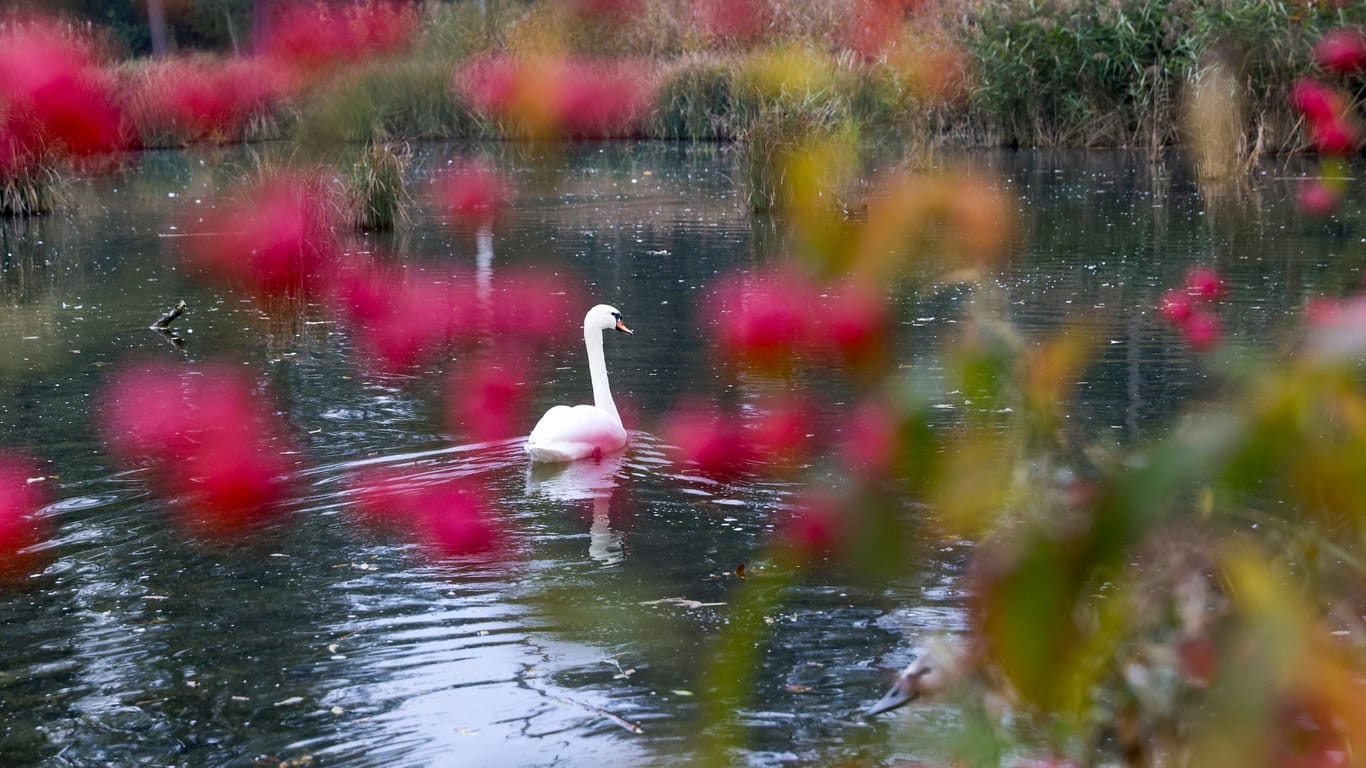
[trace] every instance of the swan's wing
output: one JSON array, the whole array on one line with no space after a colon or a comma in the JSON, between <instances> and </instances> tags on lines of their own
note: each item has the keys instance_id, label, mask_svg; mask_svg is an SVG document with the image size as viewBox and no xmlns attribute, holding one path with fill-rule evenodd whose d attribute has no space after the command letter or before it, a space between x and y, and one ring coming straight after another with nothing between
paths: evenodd
<instances>
[{"instance_id":1,"label":"swan's wing","mask_svg":"<svg viewBox=\"0 0 1366 768\"><path fill-rule=\"evenodd\" d=\"M545 460L572 460L590 455L596 450L604 454L618 450L626 444L626 433L623 427L606 412L592 405L579 405L574 407L556 406L547 411L533 429L528 439L527 448L535 457Z\"/></svg>"}]
</instances>

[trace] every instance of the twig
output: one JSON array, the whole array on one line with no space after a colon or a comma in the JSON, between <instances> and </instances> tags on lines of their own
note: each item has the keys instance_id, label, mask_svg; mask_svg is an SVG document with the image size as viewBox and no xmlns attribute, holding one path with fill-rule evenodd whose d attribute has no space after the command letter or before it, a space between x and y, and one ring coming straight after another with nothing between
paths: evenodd
<instances>
[{"instance_id":1,"label":"twig","mask_svg":"<svg viewBox=\"0 0 1366 768\"><path fill-rule=\"evenodd\" d=\"M598 707L572 699L560 696L552 696L553 700L575 705L607 719L620 727L634 734L643 734L643 730L640 726L619 716Z\"/></svg>"},{"instance_id":2,"label":"twig","mask_svg":"<svg viewBox=\"0 0 1366 768\"><path fill-rule=\"evenodd\" d=\"M159 319L152 324L151 328L155 330L165 330L186 311L187 305L184 300L180 300L172 309L161 315Z\"/></svg>"}]
</instances>

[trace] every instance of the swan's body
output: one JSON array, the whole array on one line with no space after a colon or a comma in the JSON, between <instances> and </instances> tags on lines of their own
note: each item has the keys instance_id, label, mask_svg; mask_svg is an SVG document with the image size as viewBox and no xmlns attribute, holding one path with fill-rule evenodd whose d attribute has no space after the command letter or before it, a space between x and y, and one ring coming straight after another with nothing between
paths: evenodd
<instances>
[{"instance_id":1,"label":"swan's body","mask_svg":"<svg viewBox=\"0 0 1366 768\"><path fill-rule=\"evenodd\" d=\"M626 333L632 333L622 321L620 312L608 305L597 305L587 312L584 322L584 336L594 399L594 405L555 406L548 410L533 428L525 448L534 462L566 462L613 453L626 447L627 434L610 392L603 349L603 331L613 329Z\"/></svg>"}]
</instances>

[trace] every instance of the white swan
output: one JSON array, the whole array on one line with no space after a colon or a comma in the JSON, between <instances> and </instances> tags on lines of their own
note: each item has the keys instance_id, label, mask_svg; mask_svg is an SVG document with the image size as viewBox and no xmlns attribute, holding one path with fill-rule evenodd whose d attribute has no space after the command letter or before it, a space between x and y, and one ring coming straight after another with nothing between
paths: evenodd
<instances>
[{"instance_id":1,"label":"white swan","mask_svg":"<svg viewBox=\"0 0 1366 768\"><path fill-rule=\"evenodd\" d=\"M882 698L865 711L866 716L872 716L904 706L923 697L931 697L942 693L952 687L963 675L968 662L966 650L960 646L946 643L938 643L926 649L917 649L917 657L901 671L894 683Z\"/></svg>"},{"instance_id":2,"label":"white swan","mask_svg":"<svg viewBox=\"0 0 1366 768\"><path fill-rule=\"evenodd\" d=\"M594 400L594 405L554 406L545 413L532 430L525 447L533 462L563 462L604 455L620 450L627 444L627 434L610 392L603 348L602 331L613 329L629 334L634 333L624 325L620 312L610 305L597 305L588 311L584 320L584 335Z\"/></svg>"}]
</instances>

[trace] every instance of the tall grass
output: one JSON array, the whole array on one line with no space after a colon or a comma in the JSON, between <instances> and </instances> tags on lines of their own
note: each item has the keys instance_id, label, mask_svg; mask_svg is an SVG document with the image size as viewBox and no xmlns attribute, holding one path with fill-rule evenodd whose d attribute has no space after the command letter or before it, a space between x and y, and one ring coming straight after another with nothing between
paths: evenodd
<instances>
[{"instance_id":1,"label":"tall grass","mask_svg":"<svg viewBox=\"0 0 1366 768\"><path fill-rule=\"evenodd\" d=\"M355 229L363 231L392 230L398 223L406 221L410 197L404 178L411 158L411 151L408 145L389 142L372 142L367 144L354 161L347 166L345 180L350 222Z\"/></svg>"},{"instance_id":2,"label":"tall grass","mask_svg":"<svg viewBox=\"0 0 1366 768\"><path fill-rule=\"evenodd\" d=\"M1312 68L1312 44L1327 27L1366 20L1366 5L1239 0L1118 0L1108 3L1078 3L1049 0L1008 0L973 3L960 32L978 76L972 99L973 114L1001 143L1028 146L1165 146L1180 142L1179 107L1203 60L1214 54L1231 61L1247 94L1248 115L1257 123L1246 130L1263 134L1270 148L1288 149L1296 142L1286 96L1294 80Z\"/></svg>"},{"instance_id":3,"label":"tall grass","mask_svg":"<svg viewBox=\"0 0 1366 768\"><path fill-rule=\"evenodd\" d=\"M67 198L66 192L69 180L58 168L54 161L30 164L0 173L0 217L20 217L50 213L62 206Z\"/></svg>"}]
</instances>

